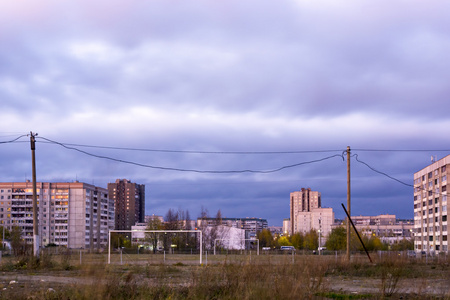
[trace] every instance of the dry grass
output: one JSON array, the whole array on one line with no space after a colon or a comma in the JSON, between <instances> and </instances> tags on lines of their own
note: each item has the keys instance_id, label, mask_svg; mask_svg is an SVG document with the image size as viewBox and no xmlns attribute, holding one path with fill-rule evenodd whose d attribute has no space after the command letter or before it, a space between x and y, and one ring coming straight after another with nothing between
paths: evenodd
<instances>
[{"instance_id":1,"label":"dry grass","mask_svg":"<svg viewBox=\"0 0 450 300\"><path fill-rule=\"evenodd\" d=\"M343 257L303 255L278 255L244 256L232 255L208 256L208 265L199 266L197 256L173 256L163 264L159 257L153 256L147 258L143 255L131 265L132 257L128 257L127 263L120 265L117 261L110 265L106 264L106 256L101 254L84 255L80 265L79 255L71 255L66 253L56 255L42 256L39 261L25 258L4 258L1 265L3 272L0 293L0 299L323 299L359 299L359 295L364 298L382 298L406 296L410 299L424 299L428 297L435 299L450 299L450 294L445 281L450 279L449 262L443 259L436 263L417 260L413 261L396 256L377 259L374 265L355 256L349 264ZM430 278L443 281L443 289L431 294L427 290ZM341 290L336 288L337 282L356 278L362 287L358 289L350 283ZM424 283L406 291L404 287L411 280ZM364 286L372 283L373 287L370 292L365 292ZM8 284L14 278L18 283ZM49 278L52 274L55 278Z\"/></svg>"}]
</instances>

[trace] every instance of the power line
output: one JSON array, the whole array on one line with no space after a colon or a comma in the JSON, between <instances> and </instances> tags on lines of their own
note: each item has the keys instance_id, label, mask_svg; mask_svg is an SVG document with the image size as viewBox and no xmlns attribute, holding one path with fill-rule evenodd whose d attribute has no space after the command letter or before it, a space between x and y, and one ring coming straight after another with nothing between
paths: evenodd
<instances>
[{"instance_id":1,"label":"power line","mask_svg":"<svg viewBox=\"0 0 450 300\"><path fill-rule=\"evenodd\" d=\"M373 171L387 177L400 183L407 186L414 187L413 185L406 183L396 178L391 176L384 172L379 171L374 168L368 164L364 162L359 159L357 154L355 154L351 156L354 156L356 160L356 161L362 164L363 164Z\"/></svg>"},{"instance_id":2,"label":"power line","mask_svg":"<svg viewBox=\"0 0 450 300\"><path fill-rule=\"evenodd\" d=\"M391 176L386 173L379 171L372 167L368 164L360 160L359 159L357 154L354 154L356 161L357 161L365 165L370 169L375 172L385 176L402 184L411 187L416 188L416 187L416 186L406 183L398 179ZM431 193L435 195L444 195L444 194L440 192L436 192L432 190L431 189ZM424 189L421 185L417 187L419 189L422 191L427 191L425 187ZM430 192L429 190L428 192Z\"/></svg>"},{"instance_id":3,"label":"power line","mask_svg":"<svg viewBox=\"0 0 450 300\"><path fill-rule=\"evenodd\" d=\"M249 169L241 170L226 170L222 171L212 170L207 170L189 169L166 167L158 166L139 163L111 157L107 156L94 154L65 144L42 137L36 137L42 139L50 143L56 144L70 150L73 150L84 154L90 156L122 163L148 168L172 171L201 173L218 174L248 173L262 173L264 174L277 172L286 169L308 164L316 163L336 157L340 157L343 158L341 154L337 154L326 157L319 159L308 161L298 163L284 166L275 169L267 170L253 170Z\"/></svg>"},{"instance_id":4,"label":"power line","mask_svg":"<svg viewBox=\"0 0 450 300\"><path fill-rule=\"evenodd\" d=\"M450 152L450 150L442 149L367 149L359 148L361 149L356 148L352 148L352 150L356 151L365 152Z\"/></svg>"},{"instance_id":5,"label":"power line","mask_svg":"<svg viewBox=\"0 0 450 300\"><path fill-rule=\"evenodd\" d=\"M160 149L137 148L127 147L105 146L95 145L64 143L59 142L59 144L71 147L80 147L93 148L115 150L137 151L146 152L176 153L197 154L234 154L243 155L250 154L254 155L265 154L300 154L315 153L338 152L342 150L309 150L287 151L210 151L188 150L182 150ZM48 141L43 143L54 143Z\"/></svg>"},{"instance_id":6,"label":"power line","mask_svg":"<svg viewBox=\"0 0 450 300\"><path fill-rule=\"evenodd\" d=\"M23 134L25 135L21 135L16 138L12 140L6 141L0 141L0 144L13 143L17 141L23 137L27 137L27 134Z\"/></svg>"}]
</instances>

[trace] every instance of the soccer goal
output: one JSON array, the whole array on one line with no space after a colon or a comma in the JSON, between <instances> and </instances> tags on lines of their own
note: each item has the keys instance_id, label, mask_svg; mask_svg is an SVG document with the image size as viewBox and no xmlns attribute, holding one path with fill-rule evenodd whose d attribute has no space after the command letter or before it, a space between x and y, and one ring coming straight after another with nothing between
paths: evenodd
<instances>
[{"instance_id":1,"label":"soccer goal","mask_svg":"<svg viewBox=\"0 0 450 300\"><path fill-rule=\"evenodd\" d=\"M111 262L111 233L129 233L131 234L136 233L141 233L145 235L145 233L199 233L199 240L200 246L199 244L200 249L199 260L200 266L202 263L202 247L203 243L202 238L202 231L198 230L111 230L109 231L108 246L108 264L112 263Z\"/></svg>"},{"instance_id":2,"label":"soccer goal","mask_svg":"<svg viewBox=\"0 0 450 300\"><path fill-rule=\"evenodd\" d=\"M233 246L232 242L236 242L241 243L236 246L240 247L244 247L243 242L245 243L245 241L257 242L257 255L259 255L259 239L215 239L214 242L214 255L216 255L216 251L217 241L227 241L228 243L227 247L233 247L237 245L235 243ZM242 249L237 249L240 250Z\"/></svg>"}]
</instances>

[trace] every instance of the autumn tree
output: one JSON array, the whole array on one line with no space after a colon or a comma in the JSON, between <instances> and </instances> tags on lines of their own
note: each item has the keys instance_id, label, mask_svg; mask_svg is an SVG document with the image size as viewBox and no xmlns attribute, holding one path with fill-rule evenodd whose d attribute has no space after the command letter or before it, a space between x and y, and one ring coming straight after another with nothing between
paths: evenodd
<instances>
[{"instance_id":1,"label":"autumn tree","mask_svg":"<svg viewBox=\"0 0 450 300\"><path fill-rule=\"evenodd\" d=\"M414 243L412 239L403 239L396 243L392 246L392 250L397 251L413 250L414 248Z\"/></svg>"},{"instance_id":2,"label":"autumn tree","mask_svg":"<svg viewBox=\"0 0 450 300\"><path fill-rule=\"evenodd\" d=\"M318 248L318 239L319 237L317 231L316 231L312 229L310 231L305 234L304 239L303 245L305 249L312 250L314 250Z\"/></svg>"},{"instance_id":3,"label":"autumn tree","mask_svg":"<svg viewBox=\"0 0 450 300\"><path fill-rule=\"evenodd\" d=\"M271 232L267 229L263 229L262 231L258 232L257 237L259 239L260 247L273 247L274 245L274 240Z\"/></svg>"},{"instance_id":4,"label":"autumn tree","mask_svg":"<svg viewBox=\"0 0 450 300\"><path fill-rule=\"evenodd\" d=\"M164 229L167 230L179 230L180 228L179 216L177 212L174 210L170 208L166 214L165 217ZM170 232L166 232L163 236L163 246L165 250L169 250L170 249L172 244L172 240L175 235L174 234Z\"/></svg>"},{"instance_id":5,"label":"autumn tree","mask_svg":"<svg viewBox=\"0 0 450 300\"><path fill-rule=\"evenodd\" d=\"M17 226L13 226L10 234L11 240L11 247L15 256L21 255L25 255L27 251L27 245L23 239L22 236L22 230L21 228Z\"/></svg>"},{"instance_id":6,"label":"autumn tree","mask_svg":"<svg viewBox=\"0 0 450 300\"><path fill-rule=\"evenodd\" d=\"M326 242L326 246L328 250L332 250L337 251L346 249L346 240L347 242L346 236L347 236L346 232L346 228L342 226L338 226L340 227L333 228L328 237Z\"/></svg>"},{"instance_id":7,"label":"autumn tree","mask_svg":"<svg viewBox=\"0 0 450 300\"><path fill-rule=\"evenodd\" d=\"M278 241L278 245L281 247L282 246L292 246L291 242L289 241L288 237L284 236L280 236L282 237L279 237L277 241Z\"/></svg>"},{"instance_id":8,"label":"autumn tree","mask_svg":"<svg viewBox=\"0 0 450 300\"><path fill-rule=\"evenodd\" d=\"M291 243L296 249L302 249L304 244L305 238L303 234L299 232L297 232L290 237Z\"/></svg>"}]
</instances>

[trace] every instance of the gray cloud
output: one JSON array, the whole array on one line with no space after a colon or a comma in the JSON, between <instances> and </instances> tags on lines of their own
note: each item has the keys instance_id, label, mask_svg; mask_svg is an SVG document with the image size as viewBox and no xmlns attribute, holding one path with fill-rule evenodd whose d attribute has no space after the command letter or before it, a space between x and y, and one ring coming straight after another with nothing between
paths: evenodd
<instances>
[{"instance_id":1,"label":"gray cloud","mask_svg":"<svg viewBox=\"0 0 450 300\"><path fill-rule=\"evenodd\" d=\"M355 149L449 149L441 131L449 125L447 115L449 87L450 20L448 3L439 0L433 6L415 0L406 4L381 1L370 3L357 1L314 3L303 1L280 1L275 5L268 1L189 2L156 1L136 3L96 1L61 2L48 0L38 3L7 3L0 12L0 95L2 107L0 111L0 134L38 132L41 136L61 142L152 149L220 151L245 151L338 150L332 153L263 155L164 154L157 152L135 152L88 148L81 149L94 153L151 165L187 169L216 170L271 169L342 153L348 144ZM99 159L39 141L38 146L38 176L46 180L81 180L104 185L118 178L128 178L148 185L148 213L164 214L168 208L188 207L195 216L203 204L212 214L219 208L229 216L258 216L280 225L282 217L288 217L288 194L305 186L322 192L324 204L340 211L340 204L346 196L345 163L339 158L265 175L246 174L212 175L150 169ZM355 211L364 214L384 213L387 202L400 217L411 217L411 190L353 161ZM383 172L410 183L414 172L428 165L430 155L445 156L447 152L367 152L355 150L359 158ZM26 143L0 144L2 180L22 180L29 175L29 147Z\"/></svg>"}]
</instances>

